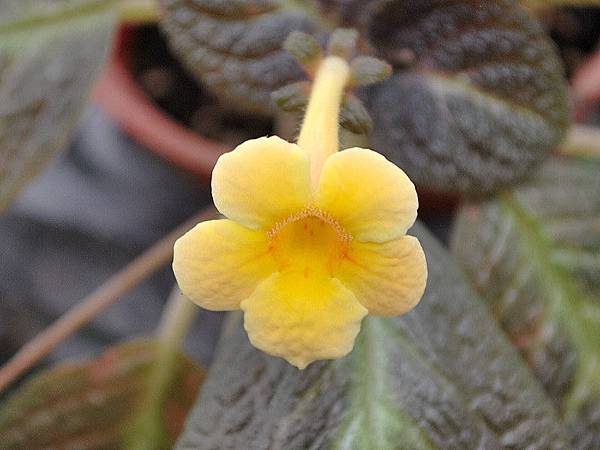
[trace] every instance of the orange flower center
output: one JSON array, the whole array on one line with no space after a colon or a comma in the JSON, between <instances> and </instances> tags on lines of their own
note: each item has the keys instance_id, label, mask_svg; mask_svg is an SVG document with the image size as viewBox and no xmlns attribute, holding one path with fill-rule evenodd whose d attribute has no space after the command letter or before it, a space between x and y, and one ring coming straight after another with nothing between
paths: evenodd
<instances>
[{"instance_id":1,"label":"orange flower center","mask_svg":"<svg viewBox=\"0 0 600 450\"><path fill-rule=\"evenodd\" d=\"M303 274L306 279L318 274L326 274L331 275L347 255L352 237L336 220L317 208L310 207L277 223L268 233L270 240L269 250L281 272L294 272Z\"/></svg>"}]
</instances>

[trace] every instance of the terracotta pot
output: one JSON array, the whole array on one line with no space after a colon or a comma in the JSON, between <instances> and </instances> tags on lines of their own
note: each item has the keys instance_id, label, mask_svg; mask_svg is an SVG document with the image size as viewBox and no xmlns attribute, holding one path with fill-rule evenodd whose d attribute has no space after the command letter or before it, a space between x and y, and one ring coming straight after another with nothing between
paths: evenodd
<instances>
[{"instance_id":1,"label":"terracotta pot","mask_svg":"<svg viewBox=\"0 0 600 450\"><path fill-rule=\"evenodd\" d=\"M94 90L93 97L94 101L107 111L131 137L165 160L179 168L204 180L209 179L216 161L221 154L229 150L221 143L205 138L171 118L148 98L133 76L132 63L132 54L137 36L136 28L124 26L119 29L111 58Z\"/></svg>"},{"instance_id":2,"label":"terracotta pot","mask_svg":"<svg viewBox=\"0 0 600 450\"><path fill-rule=\"evenodd\" d=\"M595 52L573 75L571 82L571 90L574 103L574 111L576 120L583 122L600 100L600 46Z\"/></svg>"}]
</instances>

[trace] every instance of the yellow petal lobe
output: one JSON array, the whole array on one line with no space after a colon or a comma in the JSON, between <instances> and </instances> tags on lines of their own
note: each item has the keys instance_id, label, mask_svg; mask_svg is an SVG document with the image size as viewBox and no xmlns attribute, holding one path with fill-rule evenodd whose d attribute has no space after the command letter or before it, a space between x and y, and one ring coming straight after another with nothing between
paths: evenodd
<instances>
[{"instance_id":1,"label":"yellow petal lobe","mask_svg":"<svg viewBox=\"0 0 600 450\"><path fill-rule=\"evenodd\" d=\"M183 294L201 307L215 311L239 309L241 301L249 297L259 283L266 278L275 270L275 266L268 254L268 239L265 233L248 229L229 220L214 220L201 223L177 240L174 249L173 269L180 288Z\"/></svg>"},{"instance_id":2,"label":"yellow petal lobe","mask_svg":"<svg viewBox=\"0 0 600 450\"><path fill-rule=\"evenodd\" d=\"M276 136L246 141L232 151L221 156L217 162L212 177L212 192L215 205L220 212L232 220L253 229L263 229L272 227L281 217L285 217L306 206L310 199L310 164L307 153L295 144L290 143Z\"/></svg>"},{"instance_id":3,"label":"yellow petal lobe","mask_svg":"<svg viewBox=\"0 0 600 450\"><path fill-rule=\"evenodd\" d=\"M347 354L352 350L355 339L360 329L361 320L367 313L366 309L357 302L353 294L336 279L318 276L307 279L301 272L276 273L260 284L252 295L241 303L241 307L245 314L244 324L252 345L273 355L282 357L301 370L315 360L330 359L341 357Z\"/></svg>"},{"instance_id":4,"label":"yellow petal lobe","mask_svg":"<svg viewBox=\"0 0 600 450\"><path fill-rule=\"evenodd\" d=\"M413 224L417 216L418 200L414 185L403 171L380 154L371 150L354 148L335 153L327 159L321 177L314 204L335 218L356 240L364 242L383 242L402 237Z\"/></svg>"},{"instance_id":5,"label":"yellow petal lobe","mask_svg":"<svg viewBox=\"0 0 600 450\"><path fill-rule=\"evenodd\" d=\"M427 276L427 265L425 255L419 241L411 236L406 236L400 239L384 243L367 243L353 242L346 259L342 263L335 276L348 288L352 291L360 303L367 308L369 314L379 316L394 316L404 314L416 306L422 297L426 286Z\"/></svg>"}]
</instances>

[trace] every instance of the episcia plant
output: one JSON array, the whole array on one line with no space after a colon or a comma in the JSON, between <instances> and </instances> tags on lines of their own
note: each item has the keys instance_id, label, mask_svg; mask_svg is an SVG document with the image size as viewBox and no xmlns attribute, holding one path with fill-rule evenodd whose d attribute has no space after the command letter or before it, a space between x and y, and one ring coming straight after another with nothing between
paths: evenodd
<instances>
[{"instance_id":1,"label":"episcia plant","mask_svg":"<svg viewBox=\"0 0 600 450\"><path fill-rule=\"evenodd\" d=\"M561 144L569 124L569 102L562 66L531 5L511 0L347 0L62 0L6 0L0 3L0 209L8 208L21 189L67 141L107 55L116 24L142 18L157 21L171 47L192 74L231 107L249 114L279 116L278 107L303 116L296 143L274 136L251 139L220 158L212 174L213 199L224 220L209 209L172 234L34 341L0 370L0 390L149 271L172 259L179 287L188 298L207 309L244 311L229 315L207 375L180 348L198 308L175 288L155 338L120 344L89 363L69 364L39 373L7 396L0 406L0 448L265 449L600 449L600 359L598 158L593 141L584 143L586 156L550 155ZM416 219L418 200L412 180L418 188L461 197L450 252ZM581 135L578 127L562 149L576 146ZM340 27L354 28L357 32L332 32ZM318 44L330 41L325 53Z\"/></svg>"}]
</instances>

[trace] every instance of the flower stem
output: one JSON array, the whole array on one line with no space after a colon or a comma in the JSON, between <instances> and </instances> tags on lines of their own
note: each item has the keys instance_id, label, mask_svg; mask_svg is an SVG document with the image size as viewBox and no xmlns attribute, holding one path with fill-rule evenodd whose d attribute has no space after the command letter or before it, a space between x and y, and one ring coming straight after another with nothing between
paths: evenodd
<instances>
[{"instance_id":1,"label":"flower stem","mask_svg":"<svg viewBox=\"0 0 600 450\"><path fill-rule=\"evenodd\" d=\"M162 418L165 400L178 369L178 356L193 322L200 309L180 293L179 287L175 286L164 309L160 324L157 329L157 336L159 341L158 354L153 367L144 398L140 403L141 407L135 422L131 441L125 446L129 450L153 450L163 448L167 445L165 439L164 422Z\"/></svg>"},{"instance_id":2,"label":"flower stem","mask_svg":"<svg viewBox=\"0 0 600 450\"><path fill-rule=\"evenodd\" d=\"M156 334L158 339L164 347L175 349L181 348L194 319L199 311L198 307L184 296L181 293L178 287L175 287L164 309Z\"/></svg>"},{"instance_id":3,"label":"flower stem","mask_svg":"<svg viewBox=\"0 0 600 450\"><path fill-rule=\"evenodd\" d=\"M217 212L212 206L203 210L197 215L174 230L112 277L87 297L83 299L47 328L22 347L4 366L0 367L0 392L43 358L62 342L92 320L100 313L127 292L139 284L172 260L173 246L176 240L199 222L213 218Z\"/></svg>"},{"instance_id":4,"label":"flower stem","mask_svg":"<svg viewBox=\"0 0 600 450\"><path fill-rule=\"evenodd\" d=\"M329 156L339 150L339 113L344 89L350 78L350 67L344 59L336 56L328 56L322 62L317 72L301 131L298 140L298 145L309 152L311 161L311 187L316 190L324 163Z\"/></svg>"}]
</instances>

